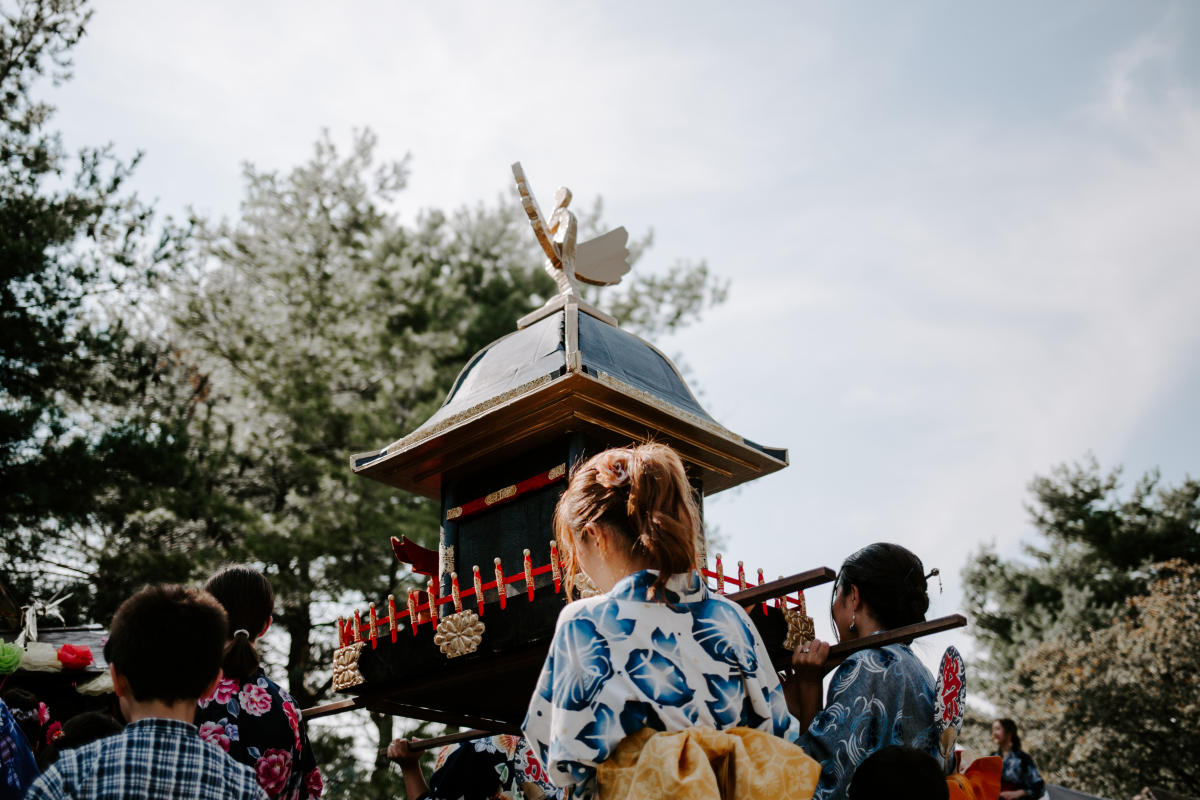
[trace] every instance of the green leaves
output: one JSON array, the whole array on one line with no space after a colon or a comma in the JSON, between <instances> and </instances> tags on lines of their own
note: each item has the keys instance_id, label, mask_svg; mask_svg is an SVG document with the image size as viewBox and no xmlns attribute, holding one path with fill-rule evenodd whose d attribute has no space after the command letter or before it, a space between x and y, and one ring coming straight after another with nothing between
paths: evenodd
<instances>
[{"instance_id":1,"label":"green leaves","mask_svg":"<svg viewBox=\"0 0 1200 800\"><path fill-rule=\"evenodd\" d=\"M1128 599L1112 622L1081 636L1062 635L1034 647L1020 658L1008 689L1012 708L1025 727L1028 748L1037 752L1048 779L1109 797L1131 796L1147 785L1189 795L1200 793L1200 774L1192 767L1200 747L1200 682L1195 669L1200 631L1200 567L1179 559L1150 566L1153 577L1143 594Z\"/></svg>"},{"instance_id":2,"label":"green leaves","mask_svg":"<svg viewBox=\"0 0 1200 800\"><path fill-rule=\"evenodd\" d=\"M987 654L986 689L1002 715L1018 718L1028 744L1050 780L1106 796L1129 796L1147 784L1195 794L1200 776L1181 767L1200 746L1195 716L1200 700L1194 667L1200 607L1200 482L1187 478L1177 487L1160 486L1155 471L1143 476L1123 499L1118 470L1103 474L1093 458L1080 465L1063 466L1029 484L1034 497L1029 510L1042 538L1026 547L1027 559L1005 561L989 548L979 553L964 575L966 600L975 636ZM1162 722L1173 717L1190 729Z\"/></svg>"}]
</instances>

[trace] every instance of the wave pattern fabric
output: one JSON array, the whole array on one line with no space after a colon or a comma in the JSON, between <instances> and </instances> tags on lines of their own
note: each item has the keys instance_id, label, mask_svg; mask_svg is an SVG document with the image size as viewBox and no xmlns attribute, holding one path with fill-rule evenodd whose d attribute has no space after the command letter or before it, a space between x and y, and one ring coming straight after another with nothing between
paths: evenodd
<instances>
[{"instance_id":1,"label":"wave pattern fabric","mask_svg":"<svg viewBox=\"0 0 1200 800\"><path fill-rule=\"evenodd\" d=\"M671 798L675 800L760 800L764 798L798 800L811 798L820 774L820 765L786 740L759 730L741 727L720 731L707 727L698 727L676 732L656 732L646 729L623 739L614 754L596 769L599 800L644 800L648 798Z\"/></svg>"},{"instance_id":2,"label":"wave pattern fabric","mask_svg":"<svg viewBox=\"0 0 1200 800\"><path fill-rule=\"evenodd\" d=\"M571 603L560 614L550 649L522 729L557 786L574 786L577 799L595 796L595 767L609 758L623 738L642 729L677 731L696 726L708 726L721 731L738 725L782 736L791 721L780 684L767 652L745 612L727 598L711 594L696 572L670 576L661 601L648 596L657 573L647 569L623 578L609 593Z\"/></svg>"},{"instance_id":3,"label":"wave pattern fabric","mask_svg":"<svg viewBox=\"0 0 1200 800\"><path fill-rule=\"evenodd\" d=\"M855 770L868 756L886 746L903 745L927 752L941 763L934 712L934 683L932 675L907 645L896 644L860 651L849 656L834 672L830 683L825 707L795 742L822 765L822 772L814 800L844 800Z\"/></svg>"}]
</instances>

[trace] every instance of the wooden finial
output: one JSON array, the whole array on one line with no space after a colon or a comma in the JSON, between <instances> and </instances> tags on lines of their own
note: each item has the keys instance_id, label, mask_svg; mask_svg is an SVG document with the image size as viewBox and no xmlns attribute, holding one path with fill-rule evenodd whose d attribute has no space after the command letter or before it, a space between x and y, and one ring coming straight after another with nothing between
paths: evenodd
<instances>
[{"instance_id":1,"label":"wooden finial","mask_svg":"<svg viewBox=\"0 0 1200 800\"><path fill-rule=\"evenodd\" d=\"M477 602L478 613L481 617L484 612L484 594L483 590L480 570L478 565L473 565L473 580L474 590Z\"/></svg>"},{"instance_id":2,"label":"wooden finial","mask_svg":"<svg viewBox=\"0 0 1200 800\"><path fill-rule=\"evenodd\" d=\"M407 603L411 629L414 636L418 634L419 620L417 609L416 594L415 590L410 589L408 592Z\"/></svg>"},{"instance_id":3,"label":"wooden finial","mask_svg":"<svg viewBox=\"0 0 1200 800\"><path fill-rule=\"evenodd\" d=\"M437 596L434 582L431 578L427 584L427 590L429 601L430 616L434 631L437 630L439 620L438 616L437 601Z\"/></svg>"},{"instance_id":4,"label":"wooden finial","mask_svg":"<svg viewBox=\"0 0 1200 800\"><path fill-rule=\"evenodd\" d=\"M392 643L395 643L397 639L397 613L394 595L389 594L388 598L390 634Z\"/></svg>"},{"instance_id":5,"label":"wooden finial","mask_svg":"<svg viewBox=\"0 0 1200 800\"><path fill-rule=\"evenodd\" d=\"M501 559L497 556L494 560L494 571L501 610L506 609L506 590L504 574Z\"/></svg>"},{"instance_id":6,"label":"wooden finial","mask_svg":"<svg viewBox=\"0 0 1200 800\"><path fill-rule=\"evenodd\" d=\"M724 581L724 575L722 555L717 552L716 557L717 589L717 592L722 595L725 594Z\"/></svg>"},{"instance_id":7,"label":"wooden finial","mask_svg":"<svg viewBox=\"0 0 1200 800\"><path fill-rule=\"evenodd\" d=\"M457 574L456 572L451 572L451 581L452 597L455 610L455 614L462 611L462 604L459 584Z\"/></svg>"},{"instance_id":8,"label":"wooden finial","mask_svg":"<svg viewBox=\"0 0 1200 800\"><path fill-rule=\"evenodd\" d=\"M551 569L554 585L554 589L556 594L561 591L561 570L559 560L557 545L555 540L550 540L550 547Z\"/></svg>"},{"instance_id":9,"label":"wooden finial","mask_svg":"<svg viewBox=\"0 0 1200 800\"><path fill-rule=\"evenodd\" d=\"M358 643L363 641L361 629L362 625L361 618L359 610L355 609L354 614L354 642Z\"/></svg>"},{"instance_id":10,"label":"wooden finial","mask_svg":"<svg viewBox=\"0 0 1200 800\"><path fill-rule=\"evenodd\" d=\"M535 593L532 564L530 550L526 548L523 551L523 558L524 572L529 602L533 602Z\"/></svg>"},{"instance_id":11,"label":"wooden finial","mask_svg":"<svg viewBox=\"0 0 1200 800\"><path fill-rule=\"evenodd\" d=\"M372 649L376 649L377 645L378 631L378 623L376 607L374 602L369 603L369 632Z\"/></svg>"}]
</instances>

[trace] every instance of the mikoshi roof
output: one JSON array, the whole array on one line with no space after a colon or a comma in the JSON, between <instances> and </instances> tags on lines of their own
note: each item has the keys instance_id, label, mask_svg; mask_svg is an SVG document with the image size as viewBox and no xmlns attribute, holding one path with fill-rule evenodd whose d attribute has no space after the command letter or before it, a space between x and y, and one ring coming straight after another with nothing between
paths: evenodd
<instances>
[{"instance_id":1,"label":"mikoshi roof","mask_svg":"<svg viewBox=\"0 0 1200 800\"><path fill-rule=\"evenodd\" d=\"M673 446L700 477L707 495L781 469L788 464L787 450L762 446L722 427L703 410L671 361L649 343L567 302L560 309L492 343L475 355L458 376L442 407L415 431L382 449L351 456L351 468L358 474L438 500L443 477L507 461L518 444L523 450L573 431L590 434L614 446L653 439Z\"/></svg>"}]
</instances>

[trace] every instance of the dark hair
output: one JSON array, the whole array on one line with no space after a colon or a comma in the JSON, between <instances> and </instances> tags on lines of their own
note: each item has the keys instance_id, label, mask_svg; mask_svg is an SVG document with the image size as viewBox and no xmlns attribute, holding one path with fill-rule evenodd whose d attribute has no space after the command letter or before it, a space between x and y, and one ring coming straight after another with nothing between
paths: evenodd
<instances>
[{"instance_id":1,"label":"dark hair","mask_svg":"<svg viewBox=\"0 0 1200 800\"><path fill-rule=\"evenodd\" d=\"M227 625L226 613L212 596L206 592L171 584L146 586L123 602L113 617L104 651L105 658L128 681L133 697L139 701L157 700L168 702L199 699L219 673Z\"/></svg>"},{"instance_id":2,"label":"dark hair","mask_svg":"<svg viewBox=\"0 0 1200 800\"><path fill-rule=\"evenodd\" d=\"M646 562L660 573L650 592L656 595L671 575L689 572L696 568L696 540L700 533L700 513L681 459L671 448L661 444L651 443L628 448L615 448L597 454L573 470L569 485L558 502L554 517L554 530L560 546L567 555L568 596L578 569L574 540L590 524L605 525L625 539L633 556Z\"/></svg>"},{"instance_id":3,"label":"dark hair","mask_svg":"<svg viewBox=\"0 0 1200 800\"><path fill-rule=\"evenodd\" d=\"M48 724L43 724L40 719L38 699L34 694L26 690L14 687L7 690L3 693L2 699L9 709L14 719L35 752L45 743L45 732Z\"/></svg>"},{"instance_id":4,"label":"dark hair","mask_svg":"<svg viewBox=\"0 0 1200 800\"><path fill-rule=\"evenodd\" d=\"M994 720L995 723L999 723L1010 738L1010 745L1013 750L1022 750L1021 742L1015 721L1009 718L1002 718Z\"/></svg>"},{"instance_id":5,"label":"dark hair","mask_svg":"<svg viewBox=\"0 0 1200 800\"><path fill-rule=\"evenodd\" d=\"M37 760L39 767L43 772L56 761L61 751L77 747L120 732L123 726L108 713L101 711L89 711L70 718L63 723L61 735L39 754Z\"/></svg>"},{"instance_id":6,"label":"dark hair","mask_svg":"<svg viewBox=\"0 0 1200 800\"><path fill-rule=\"evenodd\" d=\"M258 570L242 565L232 565L222 569L208 580L204 588L217 599L228 615L227 643L222 665L225 676L244 683L259 667L260 661L254 642L270 620L273 608L273 589L267 578Z\"/></svg>"},{"instance_id":7,"label":"dark hair","mask_svg":"<svg viewBox=\"0 0 1200 800\"><path fill-rule=\"evenodd\" d=\"M843 564L836 585L845 594L851 585L857 587L862 600L879 623L889 629L924 621L929 604L925 571L920 559L910 551L900 545L889 543L875 543L861 549L847 558Z\"/></svg>"},{"instance_id":8,"label":"dark hair","mask_svg":"<svg viewBox=\"0 0 1200 800\"><path fill-rule=\"evenodd\" d=\"M949 790L941 767L933 756L923 751L910 747L892 745L878 750L860 763L855 772L848 790L848 800L872 800L885 797L900 800L949 800Z\"/></svg>"}]
</instances>

